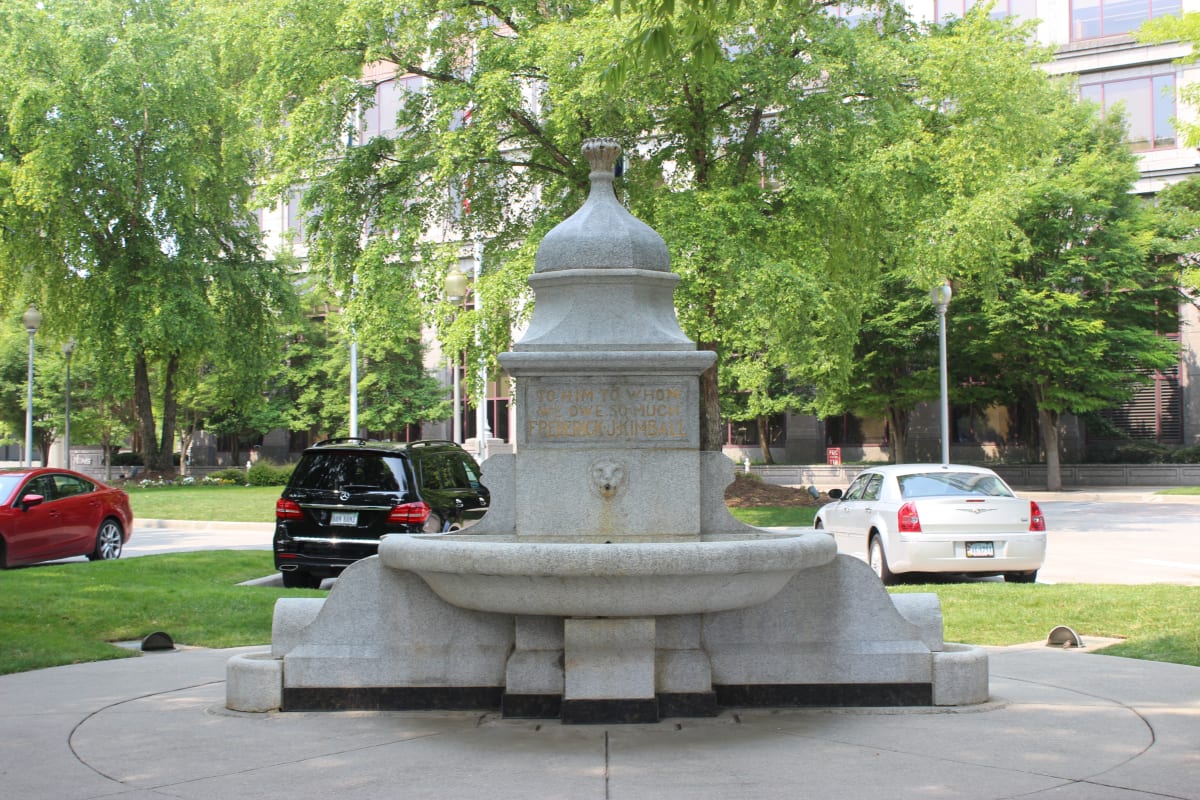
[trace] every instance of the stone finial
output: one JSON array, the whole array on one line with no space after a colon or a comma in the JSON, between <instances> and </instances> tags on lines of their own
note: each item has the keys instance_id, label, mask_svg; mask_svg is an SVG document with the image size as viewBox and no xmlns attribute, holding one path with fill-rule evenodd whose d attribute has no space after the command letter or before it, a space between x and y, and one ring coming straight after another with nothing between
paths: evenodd
<instances>
[{"instance_id":1,"label":"stone finial","mask_svg":"<svg viewBox=\"0 0 1200 800\"><path fill-rule=\"evenodd\" d=\"M581 151L591 167L590 177L594 182L597 178L612 180L614 167L617 159L623 150L615 138L601 137L584 140Z\"/></svg>"},{"instance_id":2,"label":"stone finial","mask_svg":"<svg viewBox=\"0 0 1200 800\"><path fill-rule=\"evenodd\" d=\"M668 250L662 238L646 224L629 213L615 196L613 167L623 150L615 138L587 138L580 149L590 166L590 191L583 205L573 214L548 233L540 244L535 261L535 273L545 273L579 269L633 269L670 273ZM668 303L665 313L674 318L674 308ZM537 302L544 305L545 298L539 295Z\"/></svg>"}]
</instances>

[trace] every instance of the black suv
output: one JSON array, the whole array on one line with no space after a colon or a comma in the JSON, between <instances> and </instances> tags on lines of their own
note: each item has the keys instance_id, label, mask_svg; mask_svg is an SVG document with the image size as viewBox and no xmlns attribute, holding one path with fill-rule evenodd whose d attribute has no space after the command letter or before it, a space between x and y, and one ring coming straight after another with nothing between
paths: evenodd
<instances>
[{"instance_id":1,"label":"black suv","mask_svg":"<svg viewBox=\"0 0 1200 800\"><path fill-rule=\"evenodd\" d=\"M352 563L377 553L380 536L391 533L450 532L468 526L480 518L489 506L489 492L479 481L480 470L474 459L456 443L445 441L424 441L397 443L350 438L322 440L304 452L276 506L276 527L274 537L274 561L287 588L318 588L325 577L335 576Z\"/></svg>"}]
</instances>

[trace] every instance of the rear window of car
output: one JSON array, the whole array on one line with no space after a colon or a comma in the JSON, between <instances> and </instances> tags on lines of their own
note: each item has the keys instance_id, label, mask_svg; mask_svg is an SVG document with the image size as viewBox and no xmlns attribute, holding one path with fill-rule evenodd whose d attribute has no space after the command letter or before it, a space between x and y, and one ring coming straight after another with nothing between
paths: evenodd
<instances>
[{"instance_id":1,"label":"rear window of car","mask_svg":"<svg viewBox=\"0 0 1200 800\"><path fill-rule=\"evenodd\" d=\"M408 490L402 458L367 453L319 452L306 454L301 460L294 471L289 485L293 488L334 491L349 490L368 491L372 490L394 492Z\"/></svg>"},{"instance_id":2,"label":"rear window of car","mask_svg":"<svg viewBox=\"0 0 1200 800\"><path fill-rule=\"evenodd\" d=\"M474 466L467 457L454 451L424 455L417 461L421 474L421 484L425 489L444 490L479 488L479 483Z\"/></svg>"},{"instance_id":3,"label":"rear window of car","mask_svg":"<svg viewBox=\"0 0 1200 800\"><path fill-rule=\"evenodd\" d=\"M975 496L1012 497L1012 493L1000 479L993 475L970 472L935 472L896 476L902 497L906 499L939 496Z\"/></svg>"}]
</instances>

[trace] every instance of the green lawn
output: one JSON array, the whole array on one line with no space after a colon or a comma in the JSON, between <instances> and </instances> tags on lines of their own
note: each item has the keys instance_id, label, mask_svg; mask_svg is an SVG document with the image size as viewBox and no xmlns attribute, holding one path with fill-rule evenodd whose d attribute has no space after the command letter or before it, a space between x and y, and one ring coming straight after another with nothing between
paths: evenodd
<instances>
[{"instance_id":1,"label":"green lawn","mask_svg":"<svg viewBox=\"0 0 1200 800\"><path fill-rule=\"evenodd\" d=\"M236 585L273 572L272 555L266 551L210 551L133 558L107 562L75 562L0 571L0 674L71 663L125 657L135 652L110 643L139 640L156 631L165 631L178 643L209 647L228 647L269 643L274 602L281 596L323 596L322 592ZM1044 640L1053 626L1068 625L1082 636L1123 638L1127 641L1100 652L1200 666L1200 587L1165 585L1023 585L1000 582L944 583L894 586L893 592L935 592L941 598L946 640L998 646ZM142 518L271 521L279 487L195 487L130 488L135 514ZM810 527L815 508L759 508L733 510L736 517L759 526Z\"/></svg>"},{"instance_id":2,"label":"green lawn","mask_svg":"<svg viewBox=\"0 0 1200 800\"><path fill-rule=\"evenodd\" d=\"M141 487L131 484L126 486L135 518L143 520L160 519L249 522L273 522L275 503L282 491L281 487L226 486L183 486Z\"/></svg>"},{"instance_id":3,"label":"green lawn","mask_svg":"<svg viewBox=\"0 0 1200 800\"><path fill-rule=\"evenodd\" d=\"M817 511L817 507L783 507L762 506L747 508L731 508L730 511L733 516L745 523L759 527L811 527Z\"/></svg>"},{"instance_id":4,"label":"green lawn","mask_svg":"<svg viewBox=\"0 0 1200 800\"><path fill-rule=\"evenodd\" d=\"M0 674L79 662L125 657L135 653L110 642L139 641L155 631L165 631L177 642L218 648L269 643L274 602L280 596L321 596L319 592L266 587L242 587L237 583L271 574L274 568L270 551L206 551L95 562L74 562L13 569L0 573Z\"/></svg>"},{"instance_id":5,"label":"green lawn","mask_svg":"<svg viewBox=\"0 0 1200 800\"><path fill-rule=\"evenodd\" d=\"M125 657L134 653L111 642L139 641L154 631L165 631L178 643L209 647L227 647L269 643L274 602L281 596L323 596L320 591L236 585L273 572L271 554L266 551L208 551L143 557L104 562L75 562L10 570L0 573L0 674L79 662ZM941 600L947 640L998 646L1043 640L1054 626L1066 623L1082 636L1122 637L1128 641L1101 652L1200 666L1200 587L1161 585L1023 585L998 582L898 586L893 592L936 592Z\"/></svg>"}]
</instances>

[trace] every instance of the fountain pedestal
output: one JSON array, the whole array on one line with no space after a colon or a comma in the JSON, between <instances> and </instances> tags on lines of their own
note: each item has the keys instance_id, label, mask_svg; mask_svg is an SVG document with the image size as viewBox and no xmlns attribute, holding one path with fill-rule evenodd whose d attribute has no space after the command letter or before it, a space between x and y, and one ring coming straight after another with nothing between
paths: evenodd
<instances>
[{"instance_id":1,"label":"fountain pedestal","mask_svg":"<svg viewBox=\"0 0 1200 800\"><path fill-rule=\"evenodd\" d=\"M282 666L281 708L501 708L510 716L556 717L572 723L652 722L664 715L712 714L721 705L981 703L987 696L986 658L980 650L945 650L939 606L933 594L893 601L866 564L838 555L832 538L817 531L765 532L732 519L722 501L734 467L720 452L700 451L700 375L715 362L715 353L697 351L679 327L672 301L676 283L664 241L618 203L612 189L614 160L621 151L611 139L585 143L593 190L582 208L543 238L530 282L537 300L528 331L500 363L516 383L516 452L487 459L482 477L494 504L482 521L461 535L387 535L376 556L347 568L316 616L280 600L273 637ZM252 704L231 690L231 706Z\"/></svg>"}]
</instances>

